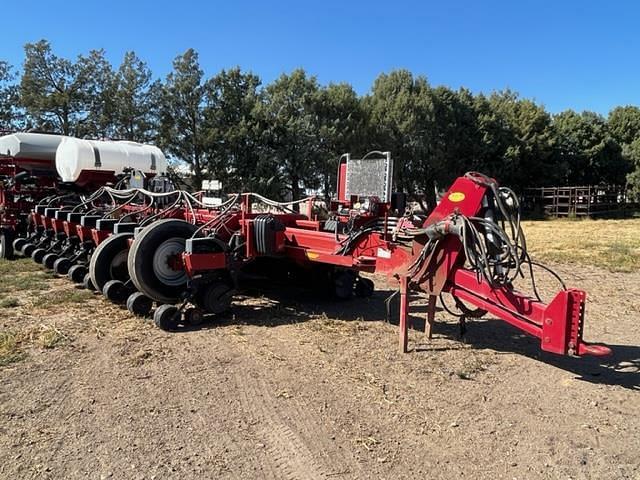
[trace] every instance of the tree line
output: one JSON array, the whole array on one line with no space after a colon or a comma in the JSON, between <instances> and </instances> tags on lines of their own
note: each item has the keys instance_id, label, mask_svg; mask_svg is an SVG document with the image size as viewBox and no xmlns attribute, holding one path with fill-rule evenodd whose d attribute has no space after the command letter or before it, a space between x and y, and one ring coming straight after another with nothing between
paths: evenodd
<instances>
[{"instance_id":1,"label":"tree line","mask_svg":"<svg viewBox=\"0 0 640 480\"><path fill-rule=\"evenodd\" d=\"M157 143L170 158L187 163L197 189L204 179L219 179L227 191L255 191L276 198L300 198L309 188L329 194L334 190L337 159L345 151L359 156L371 150L390 150L396 161L396 187L411 194L432 196L435 186L445 189L454 178L470 170L481 171L520 191L526 188L549 185L627 184L632 195L640 195L640 107L618 106L605 117L597 113L568 111L552 115L541 105L508 90L487 95L430 85L426 78L402 69L379 75L368 94L359 96L348 83L319 84L316 78L301 69L285 74L264 86L258 76L235 67L207 77L200 66L197 52L191 48L174 59L171 72L163 79L155 79L148 65L133 52L127 52L117 69L107 60L104 50L93 50L72 60L57 56L47 40L26 44L24 62L20 70L0 60L0 130L37 130L91 138L108 138Z\"/></svg>"}]
</instances>

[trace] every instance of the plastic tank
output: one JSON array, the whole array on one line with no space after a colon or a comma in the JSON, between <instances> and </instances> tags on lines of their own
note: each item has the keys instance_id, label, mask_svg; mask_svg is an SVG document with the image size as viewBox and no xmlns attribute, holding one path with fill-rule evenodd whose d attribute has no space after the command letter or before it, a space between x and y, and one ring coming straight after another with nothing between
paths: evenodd
<instances>
[{"instance_id":1,"label":"plastic tank","mask_svg":"<svg viewBox=\"0 0 640 480\"><path fill-rule=\"evenodd\" d=\"M155 146L126 141L108 141L88 140L66 137L61 140L56 153L55 161L57 171L63 182L73 182L80 185L103 181L107 178L122 173L125 169L130 168L140 171L147 175L151 175L165 173L167 164L165 156L160 149Z\"/></svg>"},{"instance_id":2,"label":"plastic tank","mask_svg":"<svg viewBox=\"0 0 640 480\"><path fill-rule=\"evenodd\" d=\"M63 137L58 135L35 133L18 132L0 137L0 156L5 156L12 157L18 167L26 169L34 169L50 171L56 170L54 164L57 149Z\"/></svg>"}]
</instances>

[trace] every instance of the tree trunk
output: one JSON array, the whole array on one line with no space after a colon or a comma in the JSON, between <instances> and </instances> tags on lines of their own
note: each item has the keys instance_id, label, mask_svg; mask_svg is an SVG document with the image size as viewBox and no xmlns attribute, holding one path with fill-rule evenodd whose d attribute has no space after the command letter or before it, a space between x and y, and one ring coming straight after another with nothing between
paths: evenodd
<instances>
[{"instance_id":1,"label":"tree trunk","mask_svg":"<svg viewBox=\"0 0 640 480\"><path fill-rule=\"evenodd\" d=\"M291 180L291 184L292 200L295 201L300 199L300 194L299 179L297 175L292 175ZM293 210L297 212L299 212L299 204L294 204L293 206Z\"/></svg>"}]
</instances>

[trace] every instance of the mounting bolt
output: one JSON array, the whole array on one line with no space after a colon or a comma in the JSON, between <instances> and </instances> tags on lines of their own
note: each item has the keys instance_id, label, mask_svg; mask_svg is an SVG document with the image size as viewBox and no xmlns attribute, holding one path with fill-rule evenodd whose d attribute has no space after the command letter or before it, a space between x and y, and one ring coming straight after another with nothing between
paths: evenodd
<instances>
[{"instance_id":1,"label":"mounting bolt","mask_svg":"<svg viewBox=\"0 0 640 480\"><path fill-rule=\"evenodd\" d=\"M545 320L545 324L550 326L551 325L553 324L553 320L550 318L546 318Z\"/></svg>"},{"instance_id":2,"label":"mounting bolt","mask_svg":"<svg viewBox=\"0 0 640 480\"><path fill-rule=\"evenodd\" d=\"M550 343L551 340L550 337L544 337L544 342L546 343Z\"/></svg>"}]
</instances>

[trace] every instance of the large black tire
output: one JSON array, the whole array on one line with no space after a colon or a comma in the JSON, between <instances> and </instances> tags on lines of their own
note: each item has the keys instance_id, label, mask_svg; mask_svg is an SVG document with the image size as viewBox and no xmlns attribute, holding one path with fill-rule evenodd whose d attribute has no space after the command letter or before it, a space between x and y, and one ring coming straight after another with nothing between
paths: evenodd
<instances>
[{"instance_id":1,"label":"large black tire","mask_svg":"<svg viewBox=\"0 0 640 480\"><path fill-rule=\"evenodd\" d=\"M68 269L67 274L68 278L77 284L83 284L86 275L88 275L86 266L79 264L77 264L72 266Z\"/></svg>"},{"instance_id":2,"label":"large black tire","mask_svg":"<svg viewBox=\"0 0 640 480\"><path fill-rule=\"evenodd\" d=\"M56 274L61 275L67 275L72 265L70 260L66 257L60 257L54 262L53 269Z\"/></svg>"},{"instance_id":3,"label":"large black tire","mask_svg":"<svg viewBox=\"0 0 640 480\"><path fill-rule=\"evenodd\" d=\"M139 316L148 316L153 306L152 300L140 292L135 292L128 297L126 303L127 309L132 313Z\"/></svg>"},{"instance_id":4,"label":"large black tire","mask_svg":"<svg viewBox=\"0 0 640 480\"><path fill-rule=\"evenodd\" d=\"M154 313L153 319L156 326L165 331L172 331L176 329L181 319L181 315L177 307L173 305L165 304L157 308Z\"/></svg>"},{"instance_id":5,"label":"large black tire","mask_svg":"<svg viewBox=\"0 0 640 480\"><path fill-rule=\"evenodd\" d=\"M53 269L54 267L55 262L59 257L59 255L55 253L47 253L43 258L42 264L48 269Z\"/></svg>"},{"instance_id":6,"label":"large black tire","mask_svg":"<svg viewBox=\"0 0 640 480\"><path fill-rule=\"evenodd\" d=\"M12 244L14 253L17 252L21 252L23 246L27 243L27 239L23 237L18 237L13 240Z\"/></svg>"},{"instance_id":7,"label":"large black tire","mask_svg":"<svg viewBox=\"0 0 640 480\"><path fill-rule=\"evenodd\" d=\"M219 314L224 313L230 309L234 291L233 286L226 282L220 282L212 283L203 288L198 296L198 304L206 313Z\"/></svg>"},{"instance_id":8,"label":"large black tire","mask_svg":"<svg viewBox=\"0 0 640 480\"><path fill-rule=\"evenodd\" d=\"M32 252L31 257L33 261L39 264L42 264L43 259L46 254L46 249L44 248L37 248Z\"/></svg>"},{"instance_id":9,"label":"large black tire","mask_svg":"<svg viewBox=\"0 0 640 480\"><path fill-rule=\"evenodd\" d=\"M355 295L362 298L371 297L375 289L374 283L371 279L358 276L356 278L355 289Z\"/></svg>"},{"instance_id":10,"label":"large black tire","mask_svg":"<svg viewBox=\"0 0 640 480\"><path fill-rule=\"evenodd\" d=\"M36 247L33 243L27 243L22 247L21 252L23 256L29 258L32 254Z\"/></svg>"},{"instance_id":11,"label":"large black tire","mask_svg":"<svg viewBox=\"0 0 640 480\"><path fill-rule=\"evenodd\" d=\"M104 286L103 291L103 295L111 301L115 303L120 304L125 303L129 295L129 292L123 282L119 280L109 280Z\"/></svg>"},{"instance_id":12,"label":"large black tire","mask_svg":"<svg viewBox=\"0 0 640 480\"><path fill-rule=\"evenodd\" d=\"M184 250L185 241L195 233L197 227L185 221L176 219L165 219L154 223L145 228L136 238L129 252L128 259L128 266L131 279L136 288L154 301L161 303L176 303L180 298L186 287L188 279L186 273L174 265L181 265L181 254Z\"/></svg>"},{"instance_id":13,"label":"large black tire","mask_svg":"<svg viewBox=\"0 0 640 480\"><path fill-rule=\"evenodd\" d=\"M101 292L108 281L113 280L118 280L125 282L129 279L129 275L127 267L128 247L128 240L134 236L130 232L110 236L97 246L92 255L89 266L89 272L94 288Z\"/></svg>"},{"instance_id":14,"label":"large black tire","mask_svg":"<svg viewBox=\"0 0 640 480\"><path fill-rule=\"evenodd\" d=\"M336 272L334 276L334 294L337 299L344 300L350 299L353 295L354 291L355 278L355 273L351 271L347 270L342 270Z\"/></svg>"},{"instance_id":15,"label":"large black tire","mask_svg":"<svg viewBox=\"0 0 640 480\"><path fill-rule=\"evenodd\" d=\"M92 282L90 273L86 273L84 278L82 284L84 288L90 291L96 291L96 289Z\"/></svg>"},{"instance_id":16,"label":"large black tire","mask_svg":"<svg viewBox=\"0 0 640 480\"><path fill-rule=\"evenodd\" d=\"M13 231L6 229L2 229L0 232L0 258L9 260L13 258L14 254L13 245Z\"/></svg>"}]
</instances>

